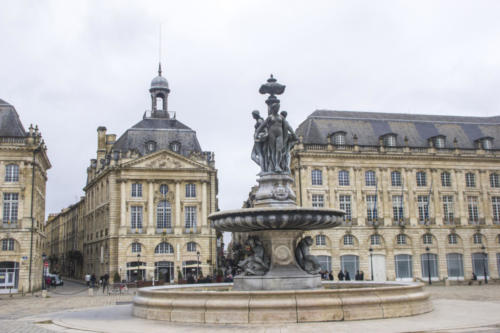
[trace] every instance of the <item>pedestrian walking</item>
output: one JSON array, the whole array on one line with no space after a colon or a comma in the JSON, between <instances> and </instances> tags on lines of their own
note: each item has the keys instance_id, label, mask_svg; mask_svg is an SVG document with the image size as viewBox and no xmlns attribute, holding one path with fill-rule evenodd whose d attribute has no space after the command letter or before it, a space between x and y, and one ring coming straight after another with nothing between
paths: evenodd
<instances>
[{"instance_id":1,"label":"pedestrian walking","mask_svg":"<svg viewBox=\"0 0 500 333\"><path fill-rule=\"evenodd\" d=\"M87 287L91 286L90 285L91 275L87 273L85 276L85 279Z\"/></svg>"},{"instance_id":2,"label":"pedestrian walking","mask_svg":"<svg viewBox=\"0 0 500 333\"><path fill-rule=\"evenodd\" d=\"M91 280L90 278L92 288L95 288L96 281L96 277L94 273L91 275Z\"/></svg>"}]
</instances>

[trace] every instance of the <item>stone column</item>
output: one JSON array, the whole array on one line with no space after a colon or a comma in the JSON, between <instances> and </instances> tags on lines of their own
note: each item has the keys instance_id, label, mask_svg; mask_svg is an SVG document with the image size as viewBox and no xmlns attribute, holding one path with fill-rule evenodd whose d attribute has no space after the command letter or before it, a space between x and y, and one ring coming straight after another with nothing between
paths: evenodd
<instances>
[{"instance_id":1,"label":"stone column","mask_svg":"<svg viewBox=\"0 0 500 333\"><path fill-rule=\"evenodd\" d=\"M123 227L127 227L126 218L127 207L126 206L126 187L127 183L125 180L121 180L120 185L120 212L120 226Z\"/></svg>"},{"instance_id":2,"label":"stone column","mask_svg":"<svg viewBox=\"0 0 500 333\"><path fill-rule=\"evenodd\" d=\"M201 212L200 227L204 227L208 225L207 220L207 181L202 181L202 205Z\"/></svg>"},{"instance_id":3,"label":"stone column","mask_svg":"<svg viewBox=\"0 0 500 333\"><path fill-rule=\"evenodd\" d=\"M464 175L462 170L452 170L452 175L453 173L454 178L453 180L457 190L457 197L454 203L456 207L455 209L458 213L458 217L460 218L460 225L468 225L468 217L466 213L467 211L466 207L467 205L466 198L464 198L464 181L463 177Z\"/></svg>"},{"instance_id":4,"label":"stone column","mask_svg":"<svg viewBox=\"0 0 500 333\"><path fill-rule=\"evenodd\" d=\"M151 180L148 183L148 223L147 234L153 234L155 233L154 212L154 184Z\"/></svg>"},{"instance_id":5,"label":"stone column","mask_svg":"<svg viewBox=\"0 0 500 333\"><path fill-rule=\"evenodd\" d=\"M181 206L180 195L181 197L180 188L180 181L175 181L175 219L174 226L175 234L180 234L182 233L181 212Z\"/></svg>"},{"instance_id":6,"label":"stone column","mask_svg":"<svg viewBox=\"0 0 500 333\"><path fill-rule=\"evenodd\" d=\"M436 226L437 225L442 225L442 218L443 218L441 205L440 204L440 190L439 192L440 187L439 185L440 183L439 174L436 169L431 169L431 174L433 185L431 197L429 204L433 201L433 205L434 205L433 209L435 221ZM429 217L432 220L431 210L429 210Z\"/></svg>"},{"instance_id":7,"label":"stone column","mask_svg":"<svg viewBox=\"0 0 500 333\"><path fill-rule=\"evenodd\" d=\"M492 225L493 223L492 209L490 207L488 195L488 191L489 181L488 176L485 170L479 170L479 178L478 176L479 183L478 185L480 189L481 194L478 198L479 202L479 206L480 212L479 210L480 219L484 217L484 223L488 225Z\"/></svg>"}]
</instances>

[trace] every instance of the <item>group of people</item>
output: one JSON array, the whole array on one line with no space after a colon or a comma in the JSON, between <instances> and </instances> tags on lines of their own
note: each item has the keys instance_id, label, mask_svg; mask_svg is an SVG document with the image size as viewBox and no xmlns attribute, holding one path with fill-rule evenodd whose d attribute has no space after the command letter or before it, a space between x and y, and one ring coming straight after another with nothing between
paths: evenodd
<instances>
[{"instance_id":1,"label":"group of people","mask_svg":"<svg viewBox=\"0 0 500 333\"><path fill-rule=\"evenodd\" d=\"M98 282L95 274L89 275L91 274L86 274L85 276L85 280L88 287L94 288L97 286L99 289L101 286L104 294L106 288L109 288L109 275L110 274L106 273L99 278Z\"/></svg>"},{"instance_id":2,"label":"group of people","mask_svg":"<svg viewBox=\"0 0 500 333\"><path fill-rule=\"evenodd\" d=\"M337 275L338 280L341 281L350 281L351 277L349 271L345 270L343 272L341 269ZM325 270L320 272L322 280L328 280L333 281L334 279L333 271L329 271L331 272ZM355 276L354 280L359 281L363 281L364 279L364 272L358 270Z\"/></svg>"}]
</instances>

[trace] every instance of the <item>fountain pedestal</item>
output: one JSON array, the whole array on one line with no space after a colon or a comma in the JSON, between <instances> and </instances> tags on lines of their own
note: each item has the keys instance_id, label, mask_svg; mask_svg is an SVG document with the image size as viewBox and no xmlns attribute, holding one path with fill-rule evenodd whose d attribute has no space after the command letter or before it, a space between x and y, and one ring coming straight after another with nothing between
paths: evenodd
<instances>
[{"instance_id":1,"label":"fountain pedestal","mask_svg":"<svg viewBox=\"0 0 500 333\"><path fill-rule=\"evenodd\" d=\"M254 290L288 290L313 289L321 287L321 279L319 274L310 274L301 269L296 260L295 255L296 244L303 234L302 230L267 230L248 233L247 237L256 236L262 241L266 253L270 255L271 262L269 271L264 275L260 276L254 275L239 275L234 278L234 283L233 290L241 290L245 291Z\"/></svg>"}]
</instances>

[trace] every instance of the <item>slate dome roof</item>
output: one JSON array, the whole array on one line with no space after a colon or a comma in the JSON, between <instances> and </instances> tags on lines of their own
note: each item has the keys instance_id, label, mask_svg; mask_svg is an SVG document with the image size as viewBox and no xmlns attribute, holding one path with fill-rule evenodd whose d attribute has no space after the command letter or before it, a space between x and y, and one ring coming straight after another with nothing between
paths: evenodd
<instances>
[{"instance_id":1,"label":"slate dome roof","mask_svg":"<svg viewBox=\"0 0 500 333\"><path fill-rule=\"evenodd\" d=\"M158 76L154 78L151 82L151 89L159 89L157 88L164 89L169 89L169 85L168 82L163 76L159 75Z\"/></svg>"}]
</instances>

